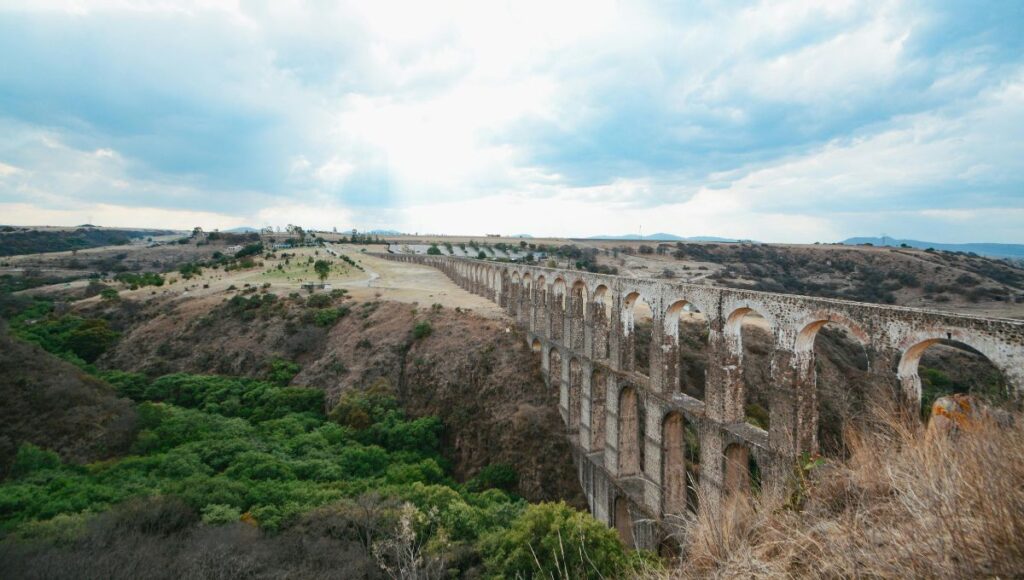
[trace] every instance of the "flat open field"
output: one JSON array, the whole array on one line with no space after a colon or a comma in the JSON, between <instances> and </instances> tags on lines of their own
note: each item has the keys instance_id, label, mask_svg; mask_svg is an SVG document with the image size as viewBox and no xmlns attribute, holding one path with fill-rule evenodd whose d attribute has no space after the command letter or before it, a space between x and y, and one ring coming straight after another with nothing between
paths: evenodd
<instances>
[{"instance_id":1,"label":"flat open field","mask_svg":"<svg viewBox=\"0 0 1024 580\"><path fill-rule=\"evenodd\" d=\"M345 289L357 300L383 299L416 304L427 308L436 303L448 308L462 308L490 318L503 317L501 309L492 302L461 289L439 271L432 268L384 260L367 255L364 251L379 251L381 246L356 246L346 245L329 245L325 248L301 248L279 252L276 259L257 259L259 266L249 269L228 271L205 268L201 274L186 279L177 273L165 274L167 282L163 287L144 287L132 290L123 284L109 282L125 297L144 299L151 296L170 296L211 297L227 294L229 290L268 285L268 290L282 296L294 292L304 292L302 283L320 281L310 260L324 259L332 263L331 272L324 282L334 289ZM85 280L34 289L29 292L51 292L86 286ZM347 256L358 264L357 268L334 256L328 249ZM97 301L100 297L92 297L85 300Z\"/></svg>"}]
</instances>

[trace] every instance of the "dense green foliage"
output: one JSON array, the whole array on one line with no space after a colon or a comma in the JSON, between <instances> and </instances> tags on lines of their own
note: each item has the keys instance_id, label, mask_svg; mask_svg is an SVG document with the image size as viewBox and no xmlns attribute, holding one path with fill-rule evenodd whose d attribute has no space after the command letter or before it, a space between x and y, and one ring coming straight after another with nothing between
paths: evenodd
<instances>
[{"instance_id":1,"label":"dense green foliage","mask_svg":"<svg viewBox=\"0 0 1024 580\"><path fill-rule=\"evenodd\" d=\"M149 231L79 228L74 230L25 230L3 233L0 239L0 256L9 256L26 254L67 251L113 245L124 245L129 243L131 239L162 234L167 232Z\"/></svg>"},{"instance_id":2,"label":"dense green foliage","mask_svg":"<svg viewBox=\"0 0 1024 580\"><path fill-rule=\"evenodd\" d=\"M118 340L119 334L111 328L107 320L86 318L68 314L58 316L53 313L52 302L36 300L12 320L12 329L19 338L38 344L46 350L80 366L94 361Z\"/></svg>"},{"instance_id":3,"label":"dense green foliage","mask_svg":"<svg viewBox=\"0 0 1024 580\"><path fill-rule=\"evenodd\" d=\"M275 529L289 518L316 506L373 488L414 481L433 484L448 483L438 451L439 423L434 417L407 422L392 402L379 421L360 430L328 421L323 413L323 394L321 390L284 387L249 379L179 374L165 376L152 381L130 373L112 373L105 376L122 393L140 401L142 427L134 446L135 454L121 460L80 467L60 464L47 452L25 446L18 452L17 477L0 488L0 520L6 528L67 513L102 510L117 502L140 495L175 494L195 509L211 511L210 505L228 506L252 517L267 529Z\"/></svg>"},{"instance_id":4,"label":"dense green foliage","mask_svg":"<svg viewBox=\"0 0 1024 580\"><path fill-rule=\"evenodd\" d=\"M259 255L263 253L265 246L260 242L245 245L241 250L237 251L233 256L237 259L246 258L244 257Z\"/></svg>"},{"instance_id":5,"label":"dense green foliage","mask_svg":"<svg viewBox=\"0 0 1024 580\"><path fill-rule=\"evenodd\" d=\"M17 276L9 274L0 275L0 294L5 294L52 284L68 283L79 278L78 276L63 277L27 271L23 274Z\"/></svg>"},{"instance_id":6,"label":"dense green foliage","mask_svg":"<svg viewBox=\"0 0 1024 580\"><path fill-rule=\"evenodd\" d=\"M163 286L164 282L163 276L157 273L147 272L142 273L122 272L116 275L115 279L130 285L134 288L149 286L154 286L158 287Z\"/></svg>"}]
</instances>

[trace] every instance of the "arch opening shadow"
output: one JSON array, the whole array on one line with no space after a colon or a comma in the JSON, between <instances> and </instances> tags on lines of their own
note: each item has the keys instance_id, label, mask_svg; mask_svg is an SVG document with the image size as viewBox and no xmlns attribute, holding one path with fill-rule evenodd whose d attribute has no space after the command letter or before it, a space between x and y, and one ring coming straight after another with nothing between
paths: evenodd
<instances>
[{"instance_id":1,"label":"arch opening shadow","mask_svg":"<svg viewBox=\"0 0 1024 580\"><path fill-rule=\"evenodd\" d=\"M650 306L638 293L634 292L626 297L623 308L624 315L623 326L623 335L626 340L626 351L623 359L628 369L645 376L650 376L651 362L651 351L653 339L653 312Z\"/></svg>"},{"instance_id":2,"label":"arch opening shadow","mask_svg":"<svg viewBox=\"0 0 1024 580\"><path fill-rule=\"evenodd\" d=\"M593 356L599 360L607 360L610 355L610 336L612 313L612 294L606 285L599 285L595 290L590 307L592 313L591 318L593 348Z\"/></svg>"},{"instance_id":3,"label":"arch opening shadow","mask_svg":"<svg viewBox=\"0 0 1024 580\"><path fill-rule=\"evenodd\" d=\"M562 366L561 355L557 348L552 347L549 352L548 362L549 380L549 384L557 399L560 393Z\"/></svg>"},{"instance_id":4,"label":"arch opening shadow","mask_svg":"<svg viewBox=\"0 0 1024 580\"><path fill-rule=\"evenodd\" d=\"M808 326L801 335L813 332L813 344L808 345L813 357L809 370L815 397L816 429L816 446L819 453L828 457L837 458L847 455L844 433L864 417L870 401L874 400L881 404L881 398L891 398L883 385L874 385L869 374L869 361L867 347L850 328L835 322L821 321Z\"/></svg>"},{"instance_id":5,"label":"arch opening shadow","mask_svg":"<svg viewBox=\"0 0 1024 580\"><path fill-rule=\"evenodd\" d=\"M736 391L733 395L737 397L742 407L742 414L745 421L755 427L768 432L770 425L771 366L774 347L774 340L768 320L759 313L749 308L740 308L731 314L727 322L727 332L738 338L740 343L738 372L739 376L734 378L730 387Z\"/></svg>"},{"instance_id":6,"label":"arch opening shadow","mask_svg":"<svg viewBox=\"0 0 1024 580\"><path fill-rule=\"evenodd\" d=\"M591 441L590 443L591 449L595 451L604 449L606 437L606 406L607 376L600 370L594 370L591 376L591 404L590 421Z\"/></svg>"},{"instance_id":7,"label":"arch opening shadow","mask_svg":"<svg viewBox=\"0 0 1024 580\"><path fill-rule=\"evenodd\" d=\"M569 362L568 416L568 426L571 433L578 433L580 428L582 409L582 388L583 370L578 358L572 357Z\"/></svg>"},{"instance_id":8,"label":"arch opening shadow","mask_svg":"<svg viewBox=\"0 0 1024 580\"><path fill-rule=\"evenodd\" d=\"M710 327L707 317L691 303L681 300L669 307L665 319L665 332L666 352L676 354L665 361L667 375L675 383L669 386L673 392L681 392L696 399L705 400L706 376L709 360L708 347Z\"/></svg>"},{"instance_id":9,"label":"arch opening shadow","mask_svg":"<svg viewBox=\"0 0 1024 580\"><path fill-rule=\"evenodd\" d=\"M678 411L666 415L662 425L662 474L663 514L667 516L679 516L686 512L696 513L697 505L700 465L700 449L699 438L692 426Z\"/></svg>"},{"instance_id":10,"label":"arch opening shadow","mask_svg":"<svg viewBox=\"0 0 1024 580\"><path fill-rule=\"evenodd\" d=\"M550 335L553 340L563 340L565 337L565 322L568 299L568 290L565 282L561 277L557 277L553 283L550 292L549 310L550 320Z\"/></svg>"},{"instance_id":11,"label":"arch opening shadow","mask_svg":"<svg viewBox=\"0 0 1024 580\"><path fill-rule=\"evenodd\" d=\"M631 387L625 387L620 391L618 405L618 439L617 443L618 459L618 472L620 476L631 476L638 475L641 471L641 445L642 439L640 431L639 402L636 390Z\"/></svg>"},{"instance_id":12,"label":"arch opening shadow","mask_svg":"<svg viewBox=\"0 0 1024 580\"><path fill-rule=\"evenodd\" d=\"M725 448L725 465L723 486L726 498L733 496L759 493L761 488L761 469L753 454L747 446L739 443L733 443Z\"/></svg>"},{"instance_id":13,"label":"arch opening shadow","mask_svg":"<svg viewBox=\"0 0 1024 580\"><path fill-rule=\"evenodd\" d=\"M614 508L614 524L620 539L625 546L632 549L635 545L632 516L629 509L628 501L624 496L620 496L615 499Z\"/></svg>"},{"instance_id":14,"label":"arch opening shadow","mask_svg":"<svg viewBox=\"0 0 1024 580\"><path fill-rule=\"evenodd\" d=\"M569 292L567 308L567 315L569 318L569 343L571 348L579 352L583 350L585 345L585 327L588 317L589 319L587 305L589 300L586 285L582 280L577 280L572 286Z\"/></svg>"}]
</instances>

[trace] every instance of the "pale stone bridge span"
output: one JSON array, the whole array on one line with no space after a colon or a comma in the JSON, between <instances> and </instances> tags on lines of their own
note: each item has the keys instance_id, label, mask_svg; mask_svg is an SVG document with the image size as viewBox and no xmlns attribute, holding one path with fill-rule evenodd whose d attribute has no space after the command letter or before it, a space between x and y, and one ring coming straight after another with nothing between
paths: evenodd
<instances>
[{"instance_id":1,"label":"pale stone bridge span","mask_svg":"<svg viewBox=\"0 0 1024 580\"><path fill-rule=\"evenodd\" d=\"M760 471L765 479L780 481L791 473L796 456L818 450L818 415L814 352L815 336L826 323L842 326L865 346L868 376L874 384L888 386L893 399L918 408L922 391L917 365L928 346L945 341L963 342L983 354L1005 375L1013 396L1019 397L1024 383L1024 321L966 316L928 310L631 278L510 263L488 262L462 258L397 254L375 254L383 258L437 267L460 286L497 302L519 323L532 347L540 352L546 381L559 391L560 408L573 442L580 479L593 515L618 529L624 539L639 547L656 549L662 540L665 521L694 507L697 486L705 506L717 506L725 495L747 489L754 471ZM768 431L746 423L741 323L747 315L760 315L772 336ZM708 360L702 399L692 396L678 365L680 319L698 311L706 328ZM635 307L641 300L649 306L653 320L646 375L637 368ZM695 433L699 446L687 440L687 433ZM699 464L699 475L688 469L691 463Z\"/></svg>"}]
</instances>

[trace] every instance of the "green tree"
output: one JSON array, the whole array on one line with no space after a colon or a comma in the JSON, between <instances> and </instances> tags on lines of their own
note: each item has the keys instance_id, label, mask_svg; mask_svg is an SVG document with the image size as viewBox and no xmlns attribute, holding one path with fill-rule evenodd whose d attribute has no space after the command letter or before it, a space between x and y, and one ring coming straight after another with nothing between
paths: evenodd
<instances>
[{"instance_id":1,"label":"green tree","mask_svg":"<svg viewBox=\"0 0 1024 580\"><path fill-rule=\"evenodd\" d=\"M314 270L322 282L327 278L331 270L331 265L329 261L323 260L317 260L314 264Z\"/></svg>"},{"instance_id":2,"label":"green tree","mask_svg":"<svg viewBox=\"0 0 1024 580\"><path fill-rule=\"evenodd\" d=\"M485 562L488 575L494 578L520 578L537 577L582 578L594 579L626 577L636 570L646 556L637 553L629 554L618 538L616 532L584 512L573 509L562 502L530 505L512 522L511 526L488 535L481 541L481 553L485 555Z\"/></svg>"},{"instance_id":3,"label":"green tree","mask_svg":"<svg viewBox=\"0 0 1024 580\"><path fill-rule=\"evenodd\" d=\"M428 256L429 255L441 255L441 250L434 244L429 247L427 251Z\"/></svg>"}]
</instances>

